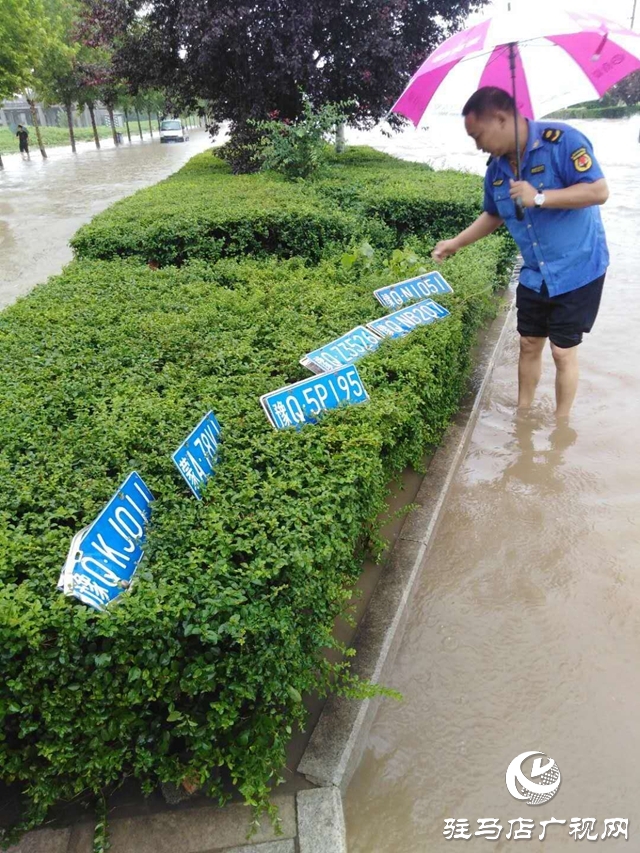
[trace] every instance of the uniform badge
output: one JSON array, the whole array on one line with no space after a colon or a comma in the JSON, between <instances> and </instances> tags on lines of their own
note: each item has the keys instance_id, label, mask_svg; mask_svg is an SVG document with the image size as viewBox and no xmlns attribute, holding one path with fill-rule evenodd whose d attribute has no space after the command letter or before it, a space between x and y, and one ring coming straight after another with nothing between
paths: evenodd
<instances>
[{"instance_id":1,"label":"uniform badge","mask_svg":"<svg viewBox=\"0 0 640 853\"><path fill-rule=\"evenodd\" d=\"M500 179L493 181L493 187L498 187L500 186L504 183L504 179Z\"/></svg>"},{"instance_id":2,"label":"uniform badge","mask_svg":"<svg viewBox=\"0 0 640 853\"><path fill-rule=\"evenodd\" d=\"M542 164L531 168L531 174L536 174L541 173L545 171L545 166L546 165Z\"/></svg>"},{"instance_id":3,"label":"uniform badge","mask_svg":"<svg viewBox=\"0 0 640 853\"><path fill-rule=\"evenodd\" d=\"M578 149L571 154L571 160L573 161L575 168L578 172L586 172L592 167L593 163L591 156L587 152L586 148L583 147Z\"/></svg>"},{"instance_id":4,"label":"uniform badge","mask_svg":"<svg viewBox=\"0 0 640 853\"><path fill-rule=\"evenodd\" d=\"M563 137L564 131L558 128L548 128L543 131L542 138L549 142L557 143Z\"/></svg>"}]
</instances>

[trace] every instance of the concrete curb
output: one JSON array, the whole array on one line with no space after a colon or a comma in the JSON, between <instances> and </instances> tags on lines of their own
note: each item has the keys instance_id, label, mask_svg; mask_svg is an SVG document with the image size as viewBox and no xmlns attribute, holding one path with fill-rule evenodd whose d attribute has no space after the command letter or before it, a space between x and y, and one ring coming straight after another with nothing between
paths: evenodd
<instances>
[{"instance_id":1,"label":"concrete curb","mask_svg":"<svg viewBox=\"0 0 640 853\"><path fill-rule=\"evenodd\" d=\"M386 681L403 636L410 599L420 575L450 487L466 448L477 418L483 396L508 330L515 303L512 297L509 307L494 321L488 341L483 348L471 382L472 391L433 457L416 499L417 509L408 516L374 592L354 639L353 646L357 652L352 664L352 673L376 684ZM297 770L311 782L322 787L334 786L344 795L364 750L369 732L380 702L380 697L361 701L331 696L327 702ZM511 287L516 282L519 269L517 264L511 276Z\"/></svg>"}]
</instances>

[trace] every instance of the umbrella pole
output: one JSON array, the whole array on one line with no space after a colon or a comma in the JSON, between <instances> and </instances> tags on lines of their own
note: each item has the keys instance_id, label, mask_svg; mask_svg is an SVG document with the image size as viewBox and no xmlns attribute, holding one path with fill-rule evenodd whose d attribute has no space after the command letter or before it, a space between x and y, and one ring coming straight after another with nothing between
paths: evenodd
<instances>
[{"instance_id":1,"label":"umbrella pole","mask_svg":"<svg viewBox=\"0 0 640 853\"><path fill-rule=\"evenodd\" d=\"M516 177L517 181L521 181L521 161L517 102L516 91L516 66L515 43L509 43L509 59L512 82L512 92L514 103L515 139L516 151ZM524 220L524 207L521 198L515 198L516 216L519 221Z\"/></svg>"}]
</instances>

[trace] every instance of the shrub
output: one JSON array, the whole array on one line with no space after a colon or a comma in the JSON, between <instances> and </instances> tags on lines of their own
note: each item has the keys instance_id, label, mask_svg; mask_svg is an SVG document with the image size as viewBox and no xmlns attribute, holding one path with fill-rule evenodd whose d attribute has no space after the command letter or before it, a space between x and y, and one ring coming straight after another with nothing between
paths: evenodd
<instances>
[{"instance_id":1,"label":"shrub","mask_svg":"<svg viewBox=\"0 0 640 853\"><path fill-rule=\"evenodd\" d=\"M344 109L346 105L326 104L315 111L308 98L303 98L303 113L295 122L279 121L274 117L271 121L258 123L257 127L262 132L261 147L262 169L277 171L289 180L306 179L317 173L328 161L330 149L327 144L335 135L337 125L345 121Z\"/></svg>"},{"instance_id":2,"label":"shrub","mask_svg":"<svg viewBox=\"0 0 640 853\"><path fill-rule=\"evenodd\" d=\"M413 233L444 237L467 225L480 210L482 181L477 176L434 172L423 164L406 163L368 149L351 149L342 155L333 155L326 177L316 181L291 185L275 174L232 175L227 165L209 153L199 155L173 176L118 203L81 228L71 242L78 257L102 259L134 256L164 264L182 263L188 259L199 258L211 261L224 257L273 254L285 258L297 255L314 262L338 248L367 237L374 246L392 249L403 236Z\"/></svg>"},{"instance_id":3,"label":"shrub","mask_svg":"<svg viewBox=\"0 0 640 853\"><path fill-rule=\"evenodd\" d=\"M23 785L33 804L26 826L41 820L53 801L107 788L126 775L136 777L147 791L163 780L198 779L209 793L225 798L229 780L250 804L263 805L284 764L285 746L294 727L305 722L301 693L355 690L346 664L330 665L322 650L337 645L331 633L335 618L346 611L367 538L385 501L388 480L439 440L463 389L475 327L492 311L490 293L504 241L498 235L448 261L442 269L456 291L443 300L453 312L449 318L397 342L388 342L358 365L372 403L328 414L319 425L275 433L259 408L258 395L305 376L299 356L354 325L384 313L371 294L374 287L395 279L379 260L347 271L337 259L310 270L300 262L198 261L154 272L135 260L79 261L0 315L0 659L2 663L0 764L4 781ZM122 479L138 469L156 497L148 548L133 591L103 615L64 597L54 589L72 534L94 518ZM217 471L201 504L192 499L169 457L206 410L214 409L224 431Z\"/></svg>"}]
</instances>

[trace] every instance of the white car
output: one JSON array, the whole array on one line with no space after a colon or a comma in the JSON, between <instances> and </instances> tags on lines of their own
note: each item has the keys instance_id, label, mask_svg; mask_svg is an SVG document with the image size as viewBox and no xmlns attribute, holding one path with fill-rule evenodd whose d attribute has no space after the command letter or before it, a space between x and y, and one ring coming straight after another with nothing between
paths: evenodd
<instances>
[{"instance_id":1,"label":"white car","mask_svg":"<svg viewBox=\"0 0 640 853\"><path fill-rule=\"evenodd\" d=\"M180 119L164 119L160 125L160 139L161 143L174 142L184 142L189 140L188 132L182 123Z\"/></svg>"}]
</instances>

